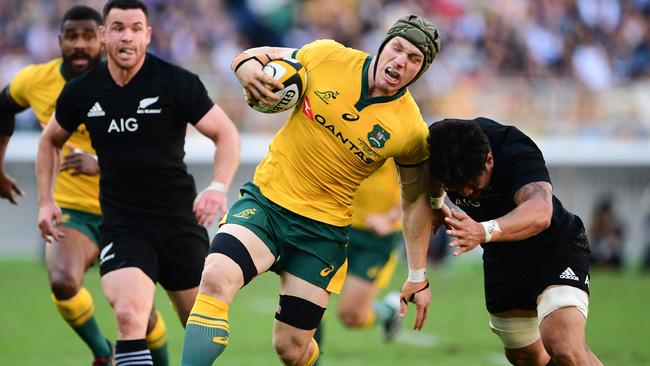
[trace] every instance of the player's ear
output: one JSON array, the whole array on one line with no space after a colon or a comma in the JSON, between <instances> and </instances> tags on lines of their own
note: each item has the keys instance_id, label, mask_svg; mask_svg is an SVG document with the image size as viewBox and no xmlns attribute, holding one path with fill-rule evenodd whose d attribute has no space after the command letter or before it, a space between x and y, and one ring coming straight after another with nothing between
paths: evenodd
<instances>
[{"instance_id":1,"label":"player's ear","mask_svg":"<svg viewBox=\"0 0 650 366\"><path fill-rule=\"evenodd\" d=\"M103 25L99 25L97 29L97 34L100 41L101 44L102 42L102 45L105 45L106 29L107 28Z\"/></svg>"},{"instance_id":2,"label":"player's ear","mask_svg":"<svg viewBox=\"0 0 650 366\"><path fill-rule=\"evenodd\" d=\"M146 29L147 35L147 40L146 44L149 45L151 41L152 32L152 28L149 26L148 25Z\"/></svg>"},{"instance_id":3,"label":"player's ear","mask_svg":"<svg viewBox=\"0 0 650 366\"><path fill-rule=\"evenodd\" d=\"M494 161L493 154L490 150L487 154L486 164L486 168L492 168L494 165Z\"/></svg>"}]
</instances>

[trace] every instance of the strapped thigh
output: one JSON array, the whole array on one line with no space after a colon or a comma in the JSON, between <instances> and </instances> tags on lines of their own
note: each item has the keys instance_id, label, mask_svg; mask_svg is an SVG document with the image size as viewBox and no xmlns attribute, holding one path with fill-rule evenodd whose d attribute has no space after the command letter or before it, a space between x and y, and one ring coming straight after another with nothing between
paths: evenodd
<instances>
[{"instance_id":1,"label":"strapped thigh","mask_svg":"<svg viewBox=\"0 0 650 366\"><path fill-rule=\"evenodd\" d=\"M312 330L318 327L326 309L309 301L295 296L287 295L280 295L279 306L274 318L287 324L303 330Z\"/></svg>"},{"instance_id":2,"label":"strapped thigh","mask_svg":"<svg viewBox=\"0 0 650 366\"><path fill-rule=\"evenodd\" d=\"M228 257L240 266L243 274L244 286L248 283L258 274L257 269L248 250L241 241L231 234L221 232L216 234L209 249L209 253L219 253Z\"/></svg>"}]
</instances>

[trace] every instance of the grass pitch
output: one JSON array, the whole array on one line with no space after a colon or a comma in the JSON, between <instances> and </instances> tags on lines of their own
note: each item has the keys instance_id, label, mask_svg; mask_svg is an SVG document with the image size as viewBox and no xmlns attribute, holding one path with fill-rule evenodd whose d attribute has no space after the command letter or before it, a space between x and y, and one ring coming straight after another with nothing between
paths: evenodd
<instances>
[{"instance_id":1,"label":"grass pitch","mask_svg":"<svg viewBox=\"0 0 650 366\"><path fill-rule=\"evenodd\" d=\"M411 366L428 365L507 365L500 343L487 326L488 318L484 307L481 265L452 258L448 266L431 270L429 277L433 291L433 300L425 328L419 332L412 331L412 308L403 325L403 330L393 344L382 343L380 329L348 330L343 328L336 317L337 296L332 297L325 321L325 340L322 347L321 366L368 366L402 364ZM0 261L0 325L0 366L17 365L28 366L53 365L70 366L91 364L91 354L59 316L50 300L45 268L41 262ZM591 282L592 295L587 336L590 347L606 365L650 365L648 339L650 324L650 275L642 275L632 271L620 274L593 270ZM271 328L277 300L278 277L271 272L256 279L240 293L231 307L231 343L216 364L236 366L279 365L271 344ZM164 292L159 288L155 302L167 321L170 356L173 365L178 365L182 343L182 329ZM115 337L114 322L108 305L101 292L97 268L93 267L86 277L86 286L95 298L97 321L111 340ZM399 288L405 271L403 267L399 267L391 288Z\"/></svg>"}]
</instances>

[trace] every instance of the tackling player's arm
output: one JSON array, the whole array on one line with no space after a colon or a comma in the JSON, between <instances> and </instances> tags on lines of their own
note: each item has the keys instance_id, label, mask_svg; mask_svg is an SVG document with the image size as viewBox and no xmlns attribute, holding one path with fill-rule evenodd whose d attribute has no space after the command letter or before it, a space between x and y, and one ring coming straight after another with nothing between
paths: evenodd
<instances>
[{"instance_id":1,"label":"tackling player's arm","mask_svg":"<svg viewBox=\"0 0 650 366\"><path fill-rule=\"evenodd\" d=\"M36 157L36 174L38 193L39 213L38 224L42 238L48 242L55 240L59 240L63 235L60 229L61 219L61 212L58 206L54 203L53 194L53 189L58 171L61 149L72 133L62 128L56 119L55 115L53 115L44 130L41 136Z\"/></svg>"},{"instance_id":2,"label":"tackling player's arm","mask_svg":"<svg viewBox=\"0 0 650 366\"><path fill-rule=\"evenodd\" d=\"M431 301L431 294L426 277L427 254L433 216L433 212L429 198L431 190L427 164L421 164L413 167L398 166L402 198L402 228L406 246L409 275L402 288L401 295L402 299L400 313L401 317L406 314L408 300L416 305L416 317L413 329L421 329L426 319L429 305Z\"/></svg>"},{"instance_id":3,"label":"tackling player's arm","mask_svg":"<svg viewBox=\"0 0 650 366\"><path fill-rule=\"evenodd\" d=\"M7 85L0 93L0 198L8 199L13 204L18 204L17 195L24 196L24 192L17 186L13 178L5 174L4 169L4 159L7 146L14 131L15 125L15 114L20 112L26 109L26 107L20 106L11 96L9 92L9 88Z\"/></svg>"},{"instance_id":4,"label":"tackling player's arm","mask_svg":"<svg viewBox=\"0 0 650 366\"><path fill-rule=\"evenodd\" d=\"M459 249L453 254L457 255L471 250L479 244L486 242L497 242L502 241L507 242L523 240L538 234L550 226L553 210L552 198L553 194L552 186L549 182L540 181L525 184L514 194L514 202L518 206L502 217L483 223L478 223L462 212L453 211L453 219L447 218L446 222L451 228L447 234L456 238L450 245ZM491 230L491 234L486 234L487 230Z\"/></svg>"},{"instance_id":5,"label":"tackling player's arm","mask_svg":"<svg viewBox=\"0 0 650 366\"><path fill-rule=\"evenodd\" d=\"M199 121L195 126L201 133L212 140L217 147L214 157L214 170L211 184L197 196L194 205L194 211L200 224L211 225L218 212L225 213L227 209L227 191L239 165L240 157L240 144L238 131L233 123L221 108L215 104Z\"/></svg>"},{"instance_id":6,"label":"tackling player's arm","mask_svg":"<svg viewBox=\"0 0 650 366\"><path fill-rule=\"evenodd\" d=\"M265 85L270 85L276 88L283 88L282 84L262 71L263 66L273 60L291 56L295 49L291 48L273 47L263 47L252 48L244 51L233 59L231 68L244 88L246 96L249 100L256 100L264 102L270 105L280 98L269 90Z\"/></svg>"}]
</instances>

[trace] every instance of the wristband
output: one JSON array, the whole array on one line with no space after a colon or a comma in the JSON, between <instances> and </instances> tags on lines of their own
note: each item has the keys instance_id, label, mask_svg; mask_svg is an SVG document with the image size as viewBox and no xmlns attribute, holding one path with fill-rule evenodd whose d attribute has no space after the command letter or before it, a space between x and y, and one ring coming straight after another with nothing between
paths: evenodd
<instances>
[{"instance_id":1,"label":"wristband","mask_svg":"<svg viewBox=\"0 0 650 366\"><path fill-rule=\"evenodd\" d=\"M484 229L485 235L485 243L487 243L491 241L492 240L492 236L495 231L501 232L500 226L499 225L496 220L490 220L488 221L481 222L481 223Z\"/></svg>"},{"instance_id":2,"label":"wristband","mask_svg":"<svg viewBox=\"0 0 650 366\"><path fill-rule=\"evenodd\" d=\"M446 192L443 192L442 196L435 198L437 197L431 197L430 199L431 205L433 209L438 209L442 208L443 204L444 204L444 200L446 196Z\"/></svg>"},{"instance_id":3,"label":"wristband","mask_svg":"<svg viewBox=\"0 0 650 366\"><path fill-rule=\"evenodd\" d=\"M227 193L228 191L228 187L224 184L220 182L214 181L212 181L204 190L204 191L211 190L215 190L223 193Z\"/></svg>"},{"instance_id":4,"label":"wristband","mask_svg":"<svg viewBox=\"0 0 650 366\"><path fill-rule=\"evenodd\" d=\"M426 268L418 269L414 270L409 268L407 281L410 282L421 282L426 280Z\"/></svg>"},{"instance_id":5,"label":"wristband","mask_svg":"<svg viewBox=\"0 0 650 366\"><path fill-rule=\"evenodd\" d=\"M262 61L257 58L257 56L251 56L249 57L244 59L237 64L234 69L234 73L236 73L239 68L245 63L248 61L253 59L259 63L260 63L260 65L264 66L264 62L263 64Z\"/></svg>"}]
</instances>

